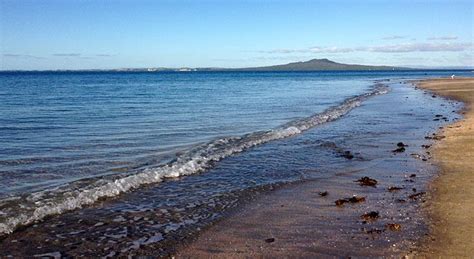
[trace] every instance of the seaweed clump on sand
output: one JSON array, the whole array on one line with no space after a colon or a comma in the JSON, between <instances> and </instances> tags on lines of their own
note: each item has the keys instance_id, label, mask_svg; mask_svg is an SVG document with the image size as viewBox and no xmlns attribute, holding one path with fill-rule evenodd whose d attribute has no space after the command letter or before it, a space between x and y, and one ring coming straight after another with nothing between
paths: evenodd
<instances>
[{"instance_id":1,"label":"seaweed clump on sand","mask_svg":"<svg viewBox=\"0 0 474 259\"><path fill-rule=\"evenodd\" d=\"M392 186L388 188L389 193L390 192L393 192L398 191L403 189L403 187Z\"/></svg>"},{"instance_id":2,"label":"seaweed clump on sand","mask_svg":"<svg viewBox=\"0 0 474 259\"><path fill-rule=\"evenodd\" d=\"M340 199L336 201L335 202L336 206L342 206L346 203L351 203L353 204L358 203L365 202L365 197L354 196L350 198Z\"/></svg>"},{"instance_id":3,"label":"seaweed clump on sand","mask_svg":"<svg viewBox=\"0 0 474 259\"><path fill-rule=\"evenodd\" d=\"M390 223L386 225L386 228L392 231L400 231L401 229L401 225L396 223Z\"/></svg>"},{"instance_id":4,"label":"seaweed clump on sand","mask_svg":"<svg viewBox=\"0 0 474 259\"><path fill-rule=\"evenodd\" d=\"M380 218L379 212L375 211L371 211L371 212L366 213L362 215L361 214L361 218L365 220L366 221L373 221L379 218Z\"/></svg>"},{"instance_id":5,"label":"seaweed clump on sand","mask_svg":"<svg viewBox=\"0 0 474 259\"><path fill-rule=\"evenodd\" d=\"M393 149L392 152L397 153L405 152L405 147L409 146L403 143L404 142L399 142L398 144L397 142L397 147L394 151Z\"/></svg>"},{"instance_id":6,"label":"seaweed clump on sand","mask_svg":"<svg viewBox=\"0 0 474 259\"><path fill-rule=\"evenodd\" d=\"M369 186L376 187L377 183L378 183L377 180L367 177L363 177L359 179L355 182L360 182L358 183L362 186Z\"/></svg>"}]
</instances>

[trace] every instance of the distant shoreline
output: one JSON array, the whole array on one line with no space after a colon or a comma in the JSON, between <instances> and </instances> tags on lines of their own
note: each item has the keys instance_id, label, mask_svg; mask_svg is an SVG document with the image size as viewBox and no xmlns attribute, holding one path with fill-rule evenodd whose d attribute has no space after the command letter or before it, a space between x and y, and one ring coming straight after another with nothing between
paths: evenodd
<instances>
[{"instance_id":1,"label":"distant shoreline","mask_svg":"<svg viewBox=\"0 0 474 259\"><path fill-rule=\"evenodd\" d=\"M147 73L151 74L156 73L181 73L185 74L190 73L219 73L223 72L242 73L304 73L327 72L361 72L374 73L381 72L379 73L388 72L418 72L449 71L453 71L468 72L474 70L471 68L455 68L451 69L447 68L440 68L420 69L416 68L403 70L280 70L276 71L264 70L251 70L229 69L198 69L191 71L179 71L176 69L166 69L154 71L149 71L148 72L146 68L132 69L127 70L115 69L89 69L67 70L0 70L0 74L15 73Z\"/></svg>"},{"instance_id":2,"label":"distant shoreline","mask_svg":"<svg viewBox=\"0 0 474 259\"><path fill-rule=\"evenodd\" d=\"M474 68L414 68L408 67L386 66L387 65L380 66L368 65L350 64L338 63L324 58L322 59L313 59L306 61L294 62L286 64L253 67L235 68L209 67L177 67L173 68L167 67L163 67L125 68L105 69L79 69L33 70L0 70L0 72L9 72L22 71L29 72L33 71L52 72L135 72L208 72L315 72L338 71L368 71L372 72L379 71L408 71L419 70L423 71L454 70L458 70L462 71L467 70L471 70Z\"/></svg>"}]
</instances>

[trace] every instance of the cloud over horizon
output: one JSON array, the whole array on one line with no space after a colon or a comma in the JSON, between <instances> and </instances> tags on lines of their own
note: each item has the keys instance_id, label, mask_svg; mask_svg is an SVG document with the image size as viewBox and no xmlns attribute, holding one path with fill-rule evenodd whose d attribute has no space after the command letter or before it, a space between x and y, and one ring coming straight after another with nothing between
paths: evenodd
<instances>
[{"instance_id":1,"label":"cloud over horizon","mask_svg":"<svg viewBox=\"0 0 474 259\"><path fill-rule=\"evenodd\" d=\"M91 59L95 57L111 57L116 56L111 54L102 53L91 55L84 55L81 53L55 53L50 55L57 57L76 57L86 59Z\"/></svg>"},{"instance_id":2,"label":"cloud over horizon","mask_svg":"<svg viewBox=\"0 0 474 259\"><path fill-rule=\"evenodd\" d=\"M54 53L56 54L52 54L52 56L61 57L78 57L82 55L79 53Z\"/></svg>"},{"instance_id":3,"label":"cloud over horizon","mask_svg":"<svg viewBox=\"0 0 474 259\"><path fill-rule=\"evenodd\" d=\"M393 36L388 36L381 38L384 40L395 40L400 39L404 39L408 38L406 36L396 35L391 35Z\"/></svg>"},{"instance_id":4,"label":"cloud over horizon","mask_svg":"<svg viewBox=\"0 0 474 259\"><path fill-rule=\"evenodd\" d=\"M31 55L27 54L18 54L6 53L1 55L6 58L24 58L41 59L46 59L46 58L38 56Z\"/></svg>"},{"instance_id":5,"label":"cloud over horizon","mask_svg":"<svg viewBox=\"0 0 474 259\"><path fill-rule=\"evenodd\" d=\"M324 47L318 46L302 49L278 49L266 51L259 51L260 53L273 54L278 53L278 54L301 53L338 53L361 52L371 52L394 53L421 52L459 52L468 50L473 48L473 43L455 42L436 42L434 43L405 43L385 45L350 47Z\"/></svg>"},{"instance_id":6,"label":"cloud over horizon","mask_svg":"<svg viewBox=\"0 0 474 259\"><path fill-rule=\"evenodd\" d=\"M443 36L439 37L430 37L426 39L429 40L431 41L434 40L456 40L459 38L456 36Z\"/></svg>"}]
</instances>

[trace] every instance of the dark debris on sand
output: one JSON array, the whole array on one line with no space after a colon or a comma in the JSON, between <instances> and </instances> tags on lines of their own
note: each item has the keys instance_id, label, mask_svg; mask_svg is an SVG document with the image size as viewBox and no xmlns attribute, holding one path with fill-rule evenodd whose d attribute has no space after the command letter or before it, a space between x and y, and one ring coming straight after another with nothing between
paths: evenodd
<instances>
[{"instance_id":1,"label":"dark debris on sand","mask_svg":"<svg viewBox=\"0 0 474 259\"><path fill-rule=\"evenodd\" d=\"M409 146L407 145L402 142L398 142L397 144L397 148L393 150L392 151L392 152L397 153L405 152L406 149L404 148Z\"/></svg>"},{"instance_id":2,"label":"dark debris on sand","mask_svg":"<svg viewBox=\"0 0 474 259\"><path fill-rule=\"evenodd\" d=\"M403 187L392 186L388 188L389 193L390 192L393 192L398 191L404 189Z\"/></svg>"},{"instance_id":3,"label":"dark debris on sand","mask_svg":"<svg viewBox=\"0 0 474 259\"><path fill-rule=\"evenodd\" d=\"M354 155L349 151L344 151L342 154L343 157L350 160L354 158Z\"/></svg>"},{"instance_id":4,"label":"dark debris on sand","mask_svg":"<svg viewBox=\"0 0 474 259\"><path fill-rule=\"evenodd\" d=\"M402 142L398 142L397 145L397 147L406 147L409 145L407 145Z\"/></svg>"},{"instance_id":5,"label":"dark debris on sand","mask_svg":"<svg viewBox=\"0 0 474 259\"><path fill-rule=\"evenodd\" d=\"M328 195L328 192L327 191L323 191L318 193L321 197L324 197Z\"/></svg>"},{"instance_id":6,"label":"dark debris on sand","mask_svg":"<svg viewBox=\"0 0 474 259\"><path fill-rule=\"evenodd\" d=\"M388 223L390 224L386 224L386 228L392 231L400 231L401 229L401 225L396 223Z\"/></svg>"},{"instance_id":7,"label":"dark debris on sand","mask_svg":"<svg viewBox=\"0 0 474 259\"><path fill-rule=\"evenodd\" d=\"M405 152L406 148L405 150L405 147L399 147L391 151L394 153L400 153Z\"/></svg>"},{"instance_id":8,"label":"dark debris on sand","mask_svg":"<svg viewBox=\"0 0 474 259\"><path fill-rule=\"evenodd\" d=\"M361 218L365 220L366 221L373 221L379 218L380 218L379 212L375 211L371 211L371 212L366 213L362 215L361 214Z\"/></svg>"},{"instance_id":9,"label":"dark debris on sand","mask_svg":"<svg viewBox=\"0 0 474 259\"><path fill-rule=\"evenodd\" d=\"M365 197L355 196L354 196L350 198L340 199L336 201L335 202L336 206L342 206L346 203L351 203L353 204L358 203L365 202Z\"/></svg>"},{"instance_id":10,"label":"dark debris on sand","mask_svg":"<svg viewBox=\"0 0 474 259\"><path fill-rule=\"evenodd\" d=\"M266 239L265 240L266 243L271 243L275 242L275 238L268 238Z\"/></svg>"},{"instance_id":11,"label":"dark debris on sand","mask_svg":"<svg viewBox=\"0 0 474 259\"><path fill-rule=\"evenodd\" d=\"M413 200L417 200L426 194L425 192L420 192L413 194L408 197Z\"/></svg>"},{"instance_id":12,"label":"dark debris on sand","mask_svg":"<svg viewBox=\"0 0 474 259\"><path fill-rule=\"evenodd\" d=\"M367 177L363 177L355 181L358 182L362 186L370 186L375 187L377 184L378 183L377 180Z\"/></svg>"}]
</instances>

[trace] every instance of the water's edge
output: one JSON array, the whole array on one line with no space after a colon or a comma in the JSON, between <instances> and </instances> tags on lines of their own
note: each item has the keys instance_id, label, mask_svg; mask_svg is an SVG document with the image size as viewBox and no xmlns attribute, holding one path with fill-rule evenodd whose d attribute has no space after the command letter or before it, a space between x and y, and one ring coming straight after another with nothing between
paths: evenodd
<instances>
[{"instance_id":1,"label":"water's edge","mask_svg":"<svg viewBox=\"0 0 474 259\"><path fill-rule=\"evenodd\" d=\"M430 153L431 149L427 149L426 154L428 160L424 159L420 166L426 175L422 176L424 179L418 183L419 189L413 188L413 195L422 194L423 198L414 198L413 201L419 201L419 203L413 203L409 213L411 218L417 218L416 223L408 227L411 231L406 231L406 225L402 225L405 231L400 240L391 236L397 243L398 248L388 252L372 244L370 246L375 253L382 252L383 256L391 254L391 256L413 256L420 255L420 249L426 249L426 243L432 241L430 235L432 228L429 209L430 203L433 198L433 183L439 177L440 169L439 162L435 160L430 162L431 157ZM214 221L203 229L183 242L178 244L178 248L171 248L169 252L173 255L180 257L186 257L199 255L204 251L208 251L201 245L210 245L203 240L213 240L216 242L222 238L220 231L226 229L226 225L233 221L238 221L242 218L252 213L256 214L255 209L262 210L262 204L286 204L281 202L281 194L276 194L279 192L296 193L300 192L301 187L308 184L314 191L319 189L316 187L321 187L320 180L308 180L306 181L294 182L285 184L260 193L253 201L240 203L238 206L225 212L222 217ZM447 123L447 119L438 129L429 132L425 139L428 142L420 148L420 152L425 146L433 146L437 144L437 139L432 137L442 136L443 128L452 124L464 117L461 112L465 109L465 104L457 100L445 97L429 90L416 87L416 81L411 80L407 80L402 83L407 84L416 90L440 99L447 103L455 103L456 110L451 111L461 116L455 118L452 122ZM234 239L233 249L238 250L241 255L247 255L248 251L239 247L239 240L245 231L236 231L238 238ZM227 251L219 247L213 247L216 256L226 255ZM340 250L341 254L352 252L357 255L359 248L352 247L345 250ZM287 204L298 203L295 198L287 197ZM393 205L379 201L378 205L383 207ZM324 186L325 190L330 189L337 189L337 186ZM271 249L266 248L266 256L272 255ZM247 237L249 243L255 242L251 237ZM253 228L250 233L254 234L261 231L257 231ZM285 250L284 245L280 244L280 250ZM375 228L370 231L386 231ZM288 233L288 238L297 239ZM341 224L338 228L348 227ZM315 250L313 252L319 251L314 243ZM296 214L301 214L301 211L295 211ZM318 215L312 215L311 218L318 217ZM417 228L416 232L409 228ZM307 226L311 225L308 219ZM287 226L289 230L294 227ZM318 208L322 210L327 210L324 208ZM223 242L230 242L227 239ZM349 248L354 245L348 245ZM299 246L304 247L300 243ZM367 255L374 256L369 253Z\"/></svg>"},{"instance_id":2,"label":"water's edge","mask_svg":"<svg viewBox=\"0 0 474 259\"><path fill-rule=\"evenodd\" d=\"M331 107L322 112L309 117L285 124L273 130L253 133L238 137L221 138L194 148L181 155L174 161L158 168L150 169L120 177L92 179L77 182L50 190L38 192L29 195L18 197L11 197L0 201L0 234L4 235L12 232L20 226L25 226L49 216L59 214L93 204L102 199L117 196L145 185L157 183L169 178L175 178L202 172L210 168L217 162L225 158L244 151L255 146L275 140L282 139L297 135L316 126L335 120L357 107L365 100L373 96L386 93L389 88L381 83L376 83L371 91L347 99L339 105Z\"/></svg>"}]
</instances>

